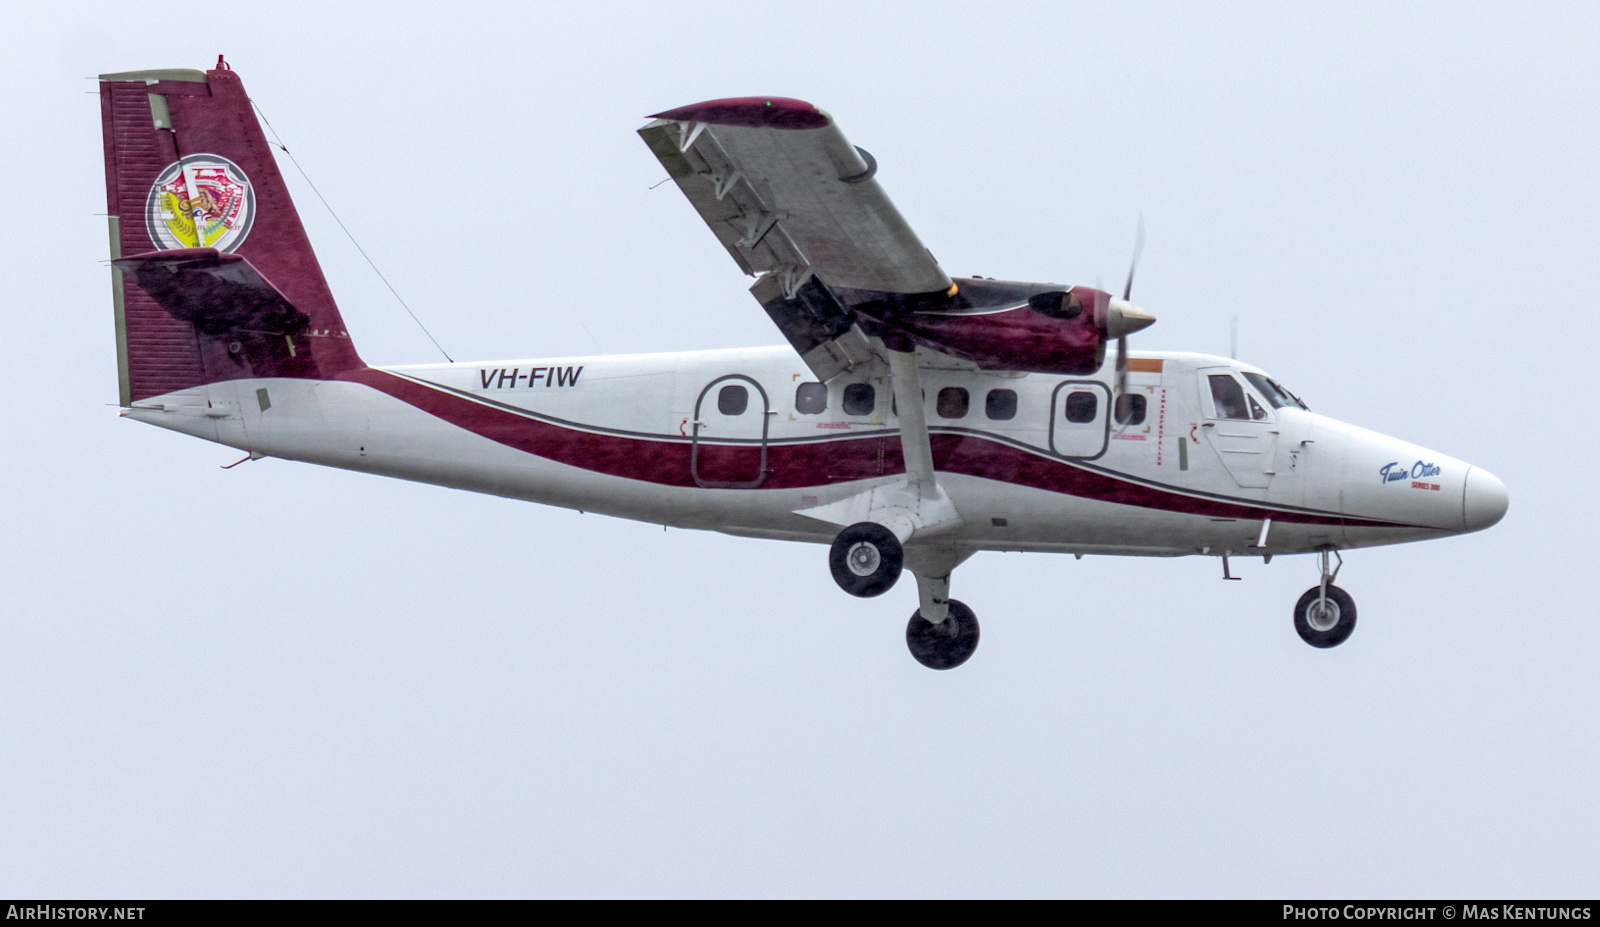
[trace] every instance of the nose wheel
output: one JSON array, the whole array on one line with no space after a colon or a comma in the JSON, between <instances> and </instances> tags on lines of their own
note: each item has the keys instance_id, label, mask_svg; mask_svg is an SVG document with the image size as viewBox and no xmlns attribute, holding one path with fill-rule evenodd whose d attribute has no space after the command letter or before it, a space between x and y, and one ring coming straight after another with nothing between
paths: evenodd
<instances>
[{"instance_id":1,"label":"nose wheel","mask_svg":"<svg viewBox=\"0 0 1600 927\"><path fill-rule=\"evenodd\" d=\"M961 601L950 599L948 603L948 615L944 621L934 624L923 618L920 607L911 617L906 630L906 640L913 657L925 667L938 670L952 669L966 662L974 653L979 641L980 628L974 612Z\"/></svg>"},{"instance_id":2,"label":"nose wheel","mask_svg":"<svg viewBox=\"0 0 1600 927\"><path fill-rule=\"evenodd\" d=\"M1319 558L1320 584L1304 592L1294 610L1294 627L1304 641L1312 646L1325 649L1337 646L1350 637L1356 625L1357 613L1353 599L1347 592L1331 583L1342 566L1342 558L1330 572L1329 567L1329 552L1322 551Z\"/></svg>"},{"instance_id":3,"label":"nose wheel","mask_svg":"<svg viewBox=\"0 0 1600 927\"><path fill-rule=\"evenodd\" d=\"M1341 588L1329 585L1326 590L1326 599L1322 599L1322 587L1313 587L1304 593L1295 607L1294 618L1295 629L1306 643L1319 648L1331 648L1343 643L1353 632L1356 622L1356 608L1352 598Z\"/></svg>"}]
</instances>

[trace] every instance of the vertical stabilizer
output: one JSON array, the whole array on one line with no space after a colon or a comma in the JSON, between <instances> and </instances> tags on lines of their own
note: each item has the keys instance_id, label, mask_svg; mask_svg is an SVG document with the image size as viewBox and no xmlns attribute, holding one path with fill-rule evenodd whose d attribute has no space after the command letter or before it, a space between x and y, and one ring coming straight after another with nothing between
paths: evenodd
<instances>
[{"instance_id":1,"label":"vertical stabilizer","mask_svg":"<svg viewBox=\"0 0 1600 927\"><path fill-rule=\"evenodd\" d=\"M122 405L197 385L249 377L331 377L361 365L241 81L220 59L216 70L158 70L100 75L108 208ZM264 297L287 305L272 314L258 308Z\"/></svg>"}]
</instances>

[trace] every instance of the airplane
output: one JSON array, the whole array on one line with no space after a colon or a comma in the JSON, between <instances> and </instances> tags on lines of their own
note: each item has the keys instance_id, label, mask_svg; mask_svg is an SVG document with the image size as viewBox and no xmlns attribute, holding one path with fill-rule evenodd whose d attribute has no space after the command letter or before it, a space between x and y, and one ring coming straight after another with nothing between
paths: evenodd
<instances>
[{"instance_id":1,"label":"airplane","mask_svg":"<svg viewBox=\"0 0 1600 927\"><path fill-rule=\"evenodd\" d=\"M314 463L686 529L828 545L828 570L846 594L879 597L911 572L919 602L906 627L907 647L922 666L950 670L972 657L980 635L974 611L950 595L952 571L980 550L1220 559L1223 579L1233 579L1230 558L1315 554L1320 579L1294 605L1293 627L1310 646L1330 649L1350 637L1358 617L1352 596L1335 584L1344 550L1460 535L1494 526L1508 509L1507 487L1483 468L1318 414L1260 367L1198 353L1130 351L1128 338L1156 320L1131 300L1132 270L1120 297L1096 287L948 276L887 197L873 156L849 142L829 113L799 99L744 96L661 111L637 133L731 257L787 343L779 347L370 367L359 358L239 76L220 58L212 70L153 70L100 75L121 416L269 457Z\"/></svg>"}]
</instances>

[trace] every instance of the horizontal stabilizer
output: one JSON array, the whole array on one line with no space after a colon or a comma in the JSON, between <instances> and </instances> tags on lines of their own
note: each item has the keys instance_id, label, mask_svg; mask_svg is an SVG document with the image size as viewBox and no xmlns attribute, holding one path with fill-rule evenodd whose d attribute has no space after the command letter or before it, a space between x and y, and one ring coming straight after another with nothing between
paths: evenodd
<instances>
[{"instance_id":1,"label":"horizontal stabilizer","mask_svg":"<svg viewBox=\"0 0 1600 927\"><path fill-rule=\"evenodd\" d=\"M296 335L306 330L311 320L295 306L242 255L220 252L213 248L191 248L152 252L112 261L122 271L132 274L139 287L173 317L193 325L201 333L215 337L233 333Z\"/></svg>"}]
</instances>

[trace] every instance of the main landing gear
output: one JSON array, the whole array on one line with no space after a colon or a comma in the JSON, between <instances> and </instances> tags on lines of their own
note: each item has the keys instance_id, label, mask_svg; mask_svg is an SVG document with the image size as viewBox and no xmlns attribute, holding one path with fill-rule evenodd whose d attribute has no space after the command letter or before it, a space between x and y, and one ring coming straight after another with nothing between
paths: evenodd
<instances>
[{"instance_id":1,"label":"main landing gear","mask_svg":"<svg viewBox=\"0 0 1600 927\"><path fill-rule=\"evenodd\" d=\"M979 626L975 614L965 603L948 598L950 573L968 554L918 547L910 567L917 582L920 606L911 617L906 629L906 640L913 657L922 665L937 670L953 669L967 661L975 652L979 638ZM906 567L906 554L897 536L885 526L874 522L862 522L847 527L837 535L830 548L829 563L833 578L844 591L859 597L879 596L893 587Z\"/></svg>"},{"instance_id":2,"label":"main landing gear","mask_svg":"<svg viewBox=\"0 0 1600 927\"><path fill-rule=\"evenodd\" d=\"M913 657L924 666L936 670L952 669L967 661L974 653L979 642L980 628L974 612L960 600L948 600L948 615L942 622L933 623L924 618L920 607L911 617L906 630L906 640Z\"/></svg>"},{"instance_id":3,"label":"main landing gear","mask_svg":"<svg viewBox=\"0 0 1600 927\"><path fill-rule=\"evenodd\" d=\"M860 522L846 528L837 535L830 548L829 566L836 583L849 594L860 597L873 597L888 591L898 581L903 565L903 549L897 537L883 525L872 522Z\"/></svg>"},{"instance_id":4,"label":"main landing gear","mask_svg":"<svg viewBox=\"0 0 1600 927\"><path fill-rule=\"evenodd\" d=\"M1342 589L1332 584L1342 564L1342 558L1333 552L1339 563L1330 572L1329 551L1319 553L1319 569L1321 581L1301 596L1294 610L1294 627L1306 643L1319 648L1329 648L1337 646L1349 638L1356 625L1357 611L1352 597Z\"/></svg>"}]
</instances>

